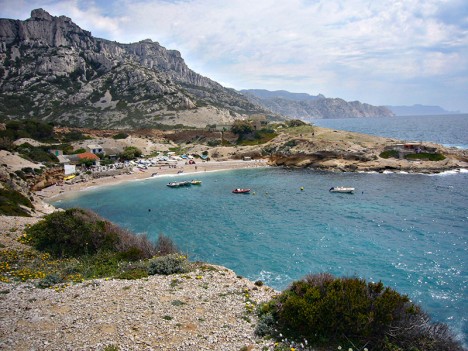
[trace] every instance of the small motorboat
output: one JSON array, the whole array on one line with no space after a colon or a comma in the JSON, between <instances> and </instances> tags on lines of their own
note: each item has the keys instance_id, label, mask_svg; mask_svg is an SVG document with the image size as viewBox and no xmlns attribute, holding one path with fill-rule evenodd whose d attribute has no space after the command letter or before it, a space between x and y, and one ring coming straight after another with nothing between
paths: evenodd
<instances>
[{"instance_id":1,"label":"small motorboat","mask_svg":"<svg viewBox=\"0 0 468 351\"><path fill-rule=\"evenodd\" d=\"M200 180L191 180L191 185L201 185L202 181Z\"/></svg>"},{"instance_id":2,"label":"small motorboat","mask_svg":"<svg viewBox=\"0 0 468 351\"><path fill-rule=\"evenodd\" d=\"M336 193L354 193L355 189L354 187L331 187L329 190L329 192Z\"/></svg>"},{"instance_id":3,"label":"small motorboat","mask_svg":"<svg viewBox=\"0 0 468 351\"><path fill-rule=\"evenodd\" d=\"M180 182L171 182L166 185L169 187L170 187L174 188L179 187L181 186Z\"/></svg>"},{"instance_id":4,"label":"small motorboat","mask_svg":"<svg viewBox=\"0 0 468 351\"><path fill-rule=\"evenodd\" d=\"M250 189L241 188L237 188L233 190L232 189L232 193L239 194L248 194L250 191Z\"/></svg>"}]
</instances>

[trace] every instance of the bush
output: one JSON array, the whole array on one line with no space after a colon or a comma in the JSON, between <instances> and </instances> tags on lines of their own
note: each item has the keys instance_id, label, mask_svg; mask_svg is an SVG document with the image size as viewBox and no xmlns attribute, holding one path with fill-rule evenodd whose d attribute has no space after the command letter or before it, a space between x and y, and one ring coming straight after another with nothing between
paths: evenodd
<instances>
[{"instance_id":1,"label":"bush","mask_svg":"<svg viewBox=\"0 0 468 351\"><path fill-rule=\"evenodd\" d=\"M162 234L160 234L156 243L156 248L157 254L161 256L178 253L179 252L176 245L174 243L171 238L168 237Z\"/></svg>"},{"instance_id":2,"label":"bush","mask_svg":"<svg viewBox=\"0 0 468 351\"><path fill-rule=\"evenodd\" d=\"M53 213L47 216L40 222L27 229L27 234L31 239L32 245L39 250L47 252L56 257L76 257L90 254L91 255L101 251L109 251L121 253L125 258L135 260L153 257L156 252L154 245L144 236L140 235L137 236L103 219L91 211L79 209L69 209L65 211Z\"/></svg>"},{"instance_id":3,"label":"bush","mask_svg":"<svg viewBox=\"0 0 468 351\"><path fill-rule=\"evenodd\" d=\"M28 198L17 191L4 188L5 189L0 189L0 215L13 216L30 216L29 212L23 207L34 208L31 202Z\"/></svg>"},{"instance_id":4,"label":"bush","mask_svg":"<svg viewBox=\"0 0 468 351\"><path fill-rule=\"evenodd\" d=\"M284 336L297 340L306 339L314 345L326 345L332 342L350 342L356 345L368 345L369 349L382 350L404 349L409 350L463 350L444 325L430 323L429 317L416 305L410 302L406 295L402 295L380 283L367 283L361 278L336 278L328 274L310 275L299 281L293 282L291 286L271 301L260 306L259 311L259 323L256 330L257 335L268 335L279 338L280 333Z\"/></svg>"},{"instance_id":5,"label":"bush","mask_svg":"<svg viewBox=\"0 0 468 351\"><path fill-rule=\"evenodd\" d=\"M63 283L63 280L59 275L55 274L51 274L49 275L48 275L37 283L37 287L44 289L44 288L48 288L54 285L58 284Z\"/></svg>"},{"instance_id":6,"label":"bush","mask_svg":"<svg viewBox=\"0 0 468 351\"><path fill-rule=\"evenodd\" d=\"M130 146L129 147L125 147L123 151L120 155L120 158L124 160L132 160L136 158L141 157L142 153L141 150L136 147Z\"/></svg>"},{"instance_id":7,"label":"bush","mask_svg":"<svg viewBox=\"0 0 468 351\"><path fill-rule=\"evenodd\" d=\"M309 124L301 120L297 119L293 119L291 120L286 121L286 123L288 126L289 127L297 127L307 125Z\"/></svg>"},{"instance_id":8,"label":"bush","mask_svg":"<svg viewBox=\"0 0 468 351\"><path fill-rule=\"evenodd\" d=\"M31 161L36 162L49 163L47 162L54 163L58 163L58 158L54 155L48 151L48 147L42 146L35 147L28 143L24 143L17 147L17 151L21 154L21 156Z\"/></svg>"},{"instance_id":9,"label":"bush","mask_svg":"<svg viewBox=\"0 0 468 351\"><path fill-rule=\"evenodd\" d=\"M128 136L128 134L122 132L120 133L119 133L113 136L112 138L117 140L120 139L126 139Z\"/></svg>"},{"instance_id":10,"label":"bush","mask_svg":"<svg viewBox=\"0 0 468 351\"><path fill-rule=\"evenodd\" d=\"M405 156L406 159L411 160L418 160L437 161L441 161L445 159L445 156L439 153L415 153L413 154L409 154Z\"/></svg>"},{"instance_id":11,"label":"bush","mask_svg":"<svg viewBox=\"0 0 468 351\"><path fill-rule=\"evenodd\" d=\"M157 274L166 275L181 273L185 273L189 271L189 264L186 256L178 254L173 254L155 258L150 261L148 272L149 275L153 275Z\"/></svg>"},{"instance_id":12,"label":"bush","mask_svg":"<svg viewBox=\"0 0 468 351\"><path fill-rule=\"evenodd\" d=\"M392 158L399 158L399 152L395 150L386 150L379 154L380 157L385 159Z\"/></svg>"}]
</instances>

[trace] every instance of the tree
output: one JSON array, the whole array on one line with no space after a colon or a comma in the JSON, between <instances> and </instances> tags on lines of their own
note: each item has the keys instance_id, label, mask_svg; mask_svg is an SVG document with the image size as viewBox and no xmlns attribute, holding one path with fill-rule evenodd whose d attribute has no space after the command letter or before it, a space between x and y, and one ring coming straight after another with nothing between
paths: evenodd
<instances>
[{"instance_id":1,"label":"tree","mask_svg":"<svg viewBox=\"0 0 468 351\"><path fill-rule=\"evenodd\" d=\"M251 123L247 121L243 120L235 120L231 128L231 131L235 134L239 135L239 137L252 133L254 129Z\"/></svg>"},{"instance_id":2,"label":"tree","mask_svg":"<svg viewBox=\"0 0 468 351\"><path fill-rule=\"evenodd\" d=\"M136 147L132 146L128 146L130 147L125 147L123 151L120 155L120 157L124 160L132 160L136 158L141 157L142 153L142 151Z\"/></svg>"}]
</instances>

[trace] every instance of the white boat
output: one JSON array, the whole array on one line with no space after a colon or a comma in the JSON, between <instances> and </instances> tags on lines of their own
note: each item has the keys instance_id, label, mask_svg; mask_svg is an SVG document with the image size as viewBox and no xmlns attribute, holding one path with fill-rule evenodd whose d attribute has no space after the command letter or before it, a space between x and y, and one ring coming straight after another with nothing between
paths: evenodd
<instances>
[{"instance_id":1,"label":"white boat","mask_svg":"<svg viewBox=\"0 0 468 351\"><path fill-rule=\"evenodd\" d=\"M354 187L333 187L329 189L330 192L337 193L354 193L355 189Z\"/></svg>"}]
</instances>

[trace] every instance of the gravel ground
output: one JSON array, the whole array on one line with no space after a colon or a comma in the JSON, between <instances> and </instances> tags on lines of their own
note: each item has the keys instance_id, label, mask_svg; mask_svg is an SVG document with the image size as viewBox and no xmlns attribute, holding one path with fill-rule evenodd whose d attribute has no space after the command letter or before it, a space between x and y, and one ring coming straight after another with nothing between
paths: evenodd
<instances>
[{"instance_id":1,"label":"gravel ground","mask_svg":"<svg viewBox=\"0 0 468 351\"><path fill-rule=\"evenodd\" d=\"M157 275L138 280L93 280L61 288L40 289L31 283L0 283L0 350L105 350L106 346L115 345L121 350L262 350L265 346L273 350L272 342L257 338L254 334L257 319L254 312L249 312L249 306L268 300L278 292L266 286L257 286L252 282L221 266L205 265L190 273L166 276ZM34 223L39 218L7 217L1 216L0 221L0 242L4 247L19 250L27 248L15 240L23 231L24 225Z\"/></svg>"}]
</instances>

